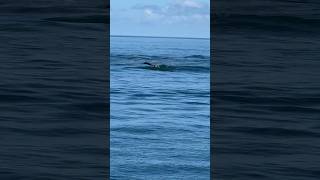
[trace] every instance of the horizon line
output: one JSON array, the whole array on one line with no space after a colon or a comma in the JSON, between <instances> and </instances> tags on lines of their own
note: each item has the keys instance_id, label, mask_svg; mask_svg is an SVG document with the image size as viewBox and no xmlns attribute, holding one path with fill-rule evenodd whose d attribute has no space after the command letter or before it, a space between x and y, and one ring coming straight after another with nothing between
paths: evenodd
<instances>
[{"instance_id":1,"label":"horizon line","mask_svg":"<svg viewBox=\"0 0 320 180\"><path fill-rule=\"evenodd\" d=\"M168 38L183 39L205 39L209 40L210 38L211 37L205 38L207 37L182 37L166 36L151 36L135 35L110 35L110 37L135 37L150 38Z\"/></svg>"}]
</instances>

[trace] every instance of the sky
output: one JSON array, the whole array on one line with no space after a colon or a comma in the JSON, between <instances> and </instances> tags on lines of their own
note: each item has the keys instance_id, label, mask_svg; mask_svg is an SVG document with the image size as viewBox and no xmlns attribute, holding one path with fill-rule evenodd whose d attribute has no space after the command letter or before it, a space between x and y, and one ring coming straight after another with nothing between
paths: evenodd
<instances>
[{"instance_id":1,"label":"sky","mask_svg":"<svg viewBox=\"0 0 320 180\"><path fill-rule=\"evenodd\" d=\"M111 0L110 13L111 24L110 25L111 35L147 36L170 37L183 37L206 38L210 38L210 0Z\"/></svg>"}]
</instances>

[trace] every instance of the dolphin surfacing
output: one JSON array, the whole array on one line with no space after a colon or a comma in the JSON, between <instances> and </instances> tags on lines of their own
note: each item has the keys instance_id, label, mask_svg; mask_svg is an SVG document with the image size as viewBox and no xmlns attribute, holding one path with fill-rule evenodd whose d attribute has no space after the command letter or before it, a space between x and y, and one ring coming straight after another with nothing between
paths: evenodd
<instances>
[{"instance_id":1,"label":"dolphin surfacing","mask_svg":"<svg viewBox=\"0 0 320 180\"><path fill-rule=\"evenodd\" d=\"M154 64L147 62L142 63L148 65L147 69L162 71L173 71L174 69L174 67L162 64Z\"/></svg>"},{"instance_id":2,"label":"dolphin surfacing","mask_svg":"<svg viewBox=\"0 0 320 180\"><path fill-rule=\"evenodd\" d=\"M145 64L149 65L149 67L154 68L160 68L160 65L154 64L147 62L142 63Z\"/></svg>"}]
</instances>

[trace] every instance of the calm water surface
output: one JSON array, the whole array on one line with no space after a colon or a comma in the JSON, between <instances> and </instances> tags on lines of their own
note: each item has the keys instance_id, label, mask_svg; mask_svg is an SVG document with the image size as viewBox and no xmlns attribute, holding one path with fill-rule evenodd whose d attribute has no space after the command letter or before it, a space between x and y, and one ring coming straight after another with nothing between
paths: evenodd
<instances>
[{"instance_id":1,"label":"calm water surface","mask_svg":"<svg viewBox=\"0 0 320 180\"><path fill-rule=\"evenodd\" d=\"M209 88L210 76L209 39L148 38L144 37L111 37L111 139L111 179L192 179L209 179L210 136L209 109L210 93ZM162 71L149 69L142 63L146 61L170 66Z\"/></svg>"}]
</instances>

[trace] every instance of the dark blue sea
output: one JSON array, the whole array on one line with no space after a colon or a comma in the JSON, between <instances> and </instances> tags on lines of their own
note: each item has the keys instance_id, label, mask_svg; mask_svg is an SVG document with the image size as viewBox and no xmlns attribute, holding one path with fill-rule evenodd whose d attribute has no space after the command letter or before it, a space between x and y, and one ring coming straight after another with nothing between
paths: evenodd
<instances>
[{"instance_id":1,"label":"dark blue sea","mask_svg":"<svg viewBox=\"0 0 320 180\"><path fill-rule=\"evenodd\" d=\"M168 179L191 179L208 180L210 176L210 70L210 39L165 38L147 37L126 37L112 36L110 43L110 81L111 131L110 142L111 154L110 158L111 166L111 179L117 180ZM156 69L147 67L144 62L167 65L164 68Z\"/></svg>"},{"instance_id":2,"label":"dark blue sea","mask_svg":"<svg viewBox=\"0 0 320 180\"><path fill-rule=\"evenodd\" d=\"M106 179L108 160L107 134L108 110L107 64L108 50L107 6L101 0L89 1L80 0L74 1L34 0L17 1L1 0L0 5L0 143L0 180L14 179L53 180Z\"/></svg>"},{"instance_id":3,"label":"dark blue sea","mask_svg":"<svg viewBox=\"0 0 320 180\"><path fill-rule=\"evenodd\" d=\"M213 31L212 96L212 118L213 122L212 137L212 150L214 179L225 180L233 179L240 180L268 180L272 179L291 180L317 180L320 176L320 98L320 55L319 51L320 43L320 2L314 0L306 1L272 0L240 1L234 2L220 0L215 2L215 25Z\"/></svg>"}]
</instances>

